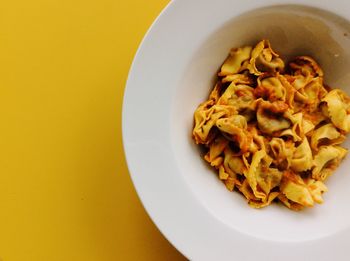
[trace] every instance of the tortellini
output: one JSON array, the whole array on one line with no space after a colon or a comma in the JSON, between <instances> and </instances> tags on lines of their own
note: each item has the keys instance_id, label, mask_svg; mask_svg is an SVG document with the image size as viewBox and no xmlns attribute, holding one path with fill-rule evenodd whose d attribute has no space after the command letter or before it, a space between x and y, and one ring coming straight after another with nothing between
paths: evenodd
<instances>
[{"instance_id":1,"label":"tortellini","mask_svg":"<svg viewBox=\"0 0 350 261\"><path fill-rule=\"evenodd\" d=\"M284 102L278 101L271 103L263 100L259 103L256 115L257 119L258 126L262 133L271 134L274 132L283 130L289 128L291 125L290 121L284 117L284 113L288 107Z\"/></svg>"},{"instance_id":2,"label":"tortellini","mask_svg":"<svg viewBox=\"0 0 350 261\"><path fill-rule=\"evenodd\" d=\"M305 137L301 143L295 150L292 157L291 162L291 169L296 172L301 172L309 170L312 166L312 152L308 141L306 137Z\"/></svg>"},{"instance_id":3,"label":"tortellini","mask_svg":"<svg viewBox=\"0 0 350 261\"><path fill-rule=\"evenodd\" d=\"M272 49L268 40L262 40L254 47L248 46L232 49L228 57L220 68L217 82L207 101L199 105L194 114L194 126L192 134L194 141L205 149L204 159L217 170L219 179L223 181L228 190L242 193L251 207L258 208L266 207L275 201L279 201L292 210L297 210L323 203L322 194L328 190L324 182L333 173L347 153L347 149L340 146L350 129L350 97L339 89L332 89L323 83L324 73L315 60L307 56L299 56L286 65L276 52Z\"/></svg>"},{"instance_id":4,"label":"tortellini","mask_svg":"<svg viewBox=\"0 0 350 261\"><path fill-rule=\"evenodd\" d=\"M327 103L328 113L332 123L338 128L347 132L349 132L350 130L350 99L345 93L338 89L335 89L326 94L322 101L326 102Z\"/></svg>"},{"instance_id":5,"label":"tortellini","mask_svg":"<svg viewBox=\"0 0 350 261\"><path fill-rule=\"evenodd\" d=\"M266 40L262 40L252 50L249 62L247 65L247 68L251 74L257 75L261 75L265 72L273 72L280 71L284 69L284 64L283 60L279 58L279 55L272 50L270 43Z\"/></svg>"},{"instance_id":6,"label":"tortellini","mask_svg":"<svg viewBox=\"0 0 350 261\"><path fill-rule=\"evenodd\" d=\"M339 146L322 146L314 158L314 162L313 163L314 167L312 171L312 177L318 180L323 180L328 177L329 172L327 171L327 167L333 168L332 163L336 163L336 167L338 164L337 160L338 161L344 158L347 152L347 150ZM325 168L326 170L327 176L322 173L322 172Z\"/></svg>"},{"instance_id":7,"label":"tortellini","mask_svg":"<svg viewBox=\"0 0 350 261\"><path fill-rule=\"evenodd\" d=\"M220 76L231 75L235 74L241 71L242 64L249 59L251 55L252 47L248 46L241 48L232 49L229 56L224 63L221 68L221 70L219 74Z\"/></svg>"},{"instance_id":8,"label":"tortellini","mask_svg":"<svg viewBox=\"0 0 350 261\"><path fill-rule=\"evenodd\" d=\"M311 147L312 147L314 151L318 151L318 149L320 144L324 145L328 144L329 145L338 144L344 141L345 137L337 129L332 123L328 123L318 128L312 133L311 140Z\"/></svg>"}]
</instances>

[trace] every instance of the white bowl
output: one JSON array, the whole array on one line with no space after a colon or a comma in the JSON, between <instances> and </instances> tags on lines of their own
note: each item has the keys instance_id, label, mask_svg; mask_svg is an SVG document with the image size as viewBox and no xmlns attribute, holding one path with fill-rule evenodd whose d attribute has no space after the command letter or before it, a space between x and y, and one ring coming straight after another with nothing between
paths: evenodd
<instances>
[{"instance_id":1,"label":"white bowl","mask_svg":"<svg viewBox=\"0 0 350 261\"><path fill-rule=\"evenodd\" d=\"M350 3L338 0L331 1L321 0L271 1L193 0L171 2L155 22L145 37L135 57L128 79L123 108L123 140L129 169L136 189L147 211L162 233L188 258L199 260L272 260L280 258L284 260L328 260L332 258L338 260L349 260L347 246L350 239L350 176L347 172L350 166L350 155L346 158L327 183L329 190L324 196L325 203L301 212L294 212L276 204L260 210L251 209L240 194L228 192L216 174L201 158L199 150L190 137L193 124L193 113L198 104L205 100L214 83L216 72L231 48L254 43L263 38L270 40L274 49L286 59L298 55L310 55L316 58L325 72L325 82L334 87L341 88L350 94L350 21Z\"/></svg>"}]
</instances>

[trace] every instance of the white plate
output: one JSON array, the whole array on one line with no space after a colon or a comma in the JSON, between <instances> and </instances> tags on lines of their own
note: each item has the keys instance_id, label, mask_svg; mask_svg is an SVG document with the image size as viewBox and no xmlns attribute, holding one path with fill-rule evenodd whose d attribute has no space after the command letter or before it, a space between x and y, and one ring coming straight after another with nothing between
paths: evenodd
<instances>
[{"instance_id":1,"label":"white plate","mask_svg":"<svg viewBox=\"0 0 350 261\"><path fill-rule=\"evenodd\" d=\"M319 61L326 74L326 82L335 87L343 88L350 94L350 24L346 19L350 19L350 3L341 0L295 1L252 0L248 1L218 0L186 1L179 0L171 2L154 23L144 39L135 57L129 76L125 93L123 112L123 138L128 165L136 189L147 211L157 226L173 245L189 258L199 260L313 260L350 260L347 247L350 241L350 175L347 170L350 166L349 156L327 183L329 190L325 195L325 204L297 213L276 204L260 210L251 209L239 193L230 193L201 158L198 149L191 140L191 130L193 122L193 113L197 105L205 99L213 85L216 72L231 48L254 43L263 38L270 39L274 48L286 58L300 54L312 55Z\"/></svg>"}]
</instances>

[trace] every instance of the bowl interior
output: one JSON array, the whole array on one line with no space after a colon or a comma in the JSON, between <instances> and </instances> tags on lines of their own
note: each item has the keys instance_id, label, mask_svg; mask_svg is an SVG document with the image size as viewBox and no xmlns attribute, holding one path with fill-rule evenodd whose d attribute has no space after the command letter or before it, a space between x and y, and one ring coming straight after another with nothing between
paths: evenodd
<instances>
[{"instance_id":1,"label":"bowl interior","mask_svg":"<svg viewBox=\"0 0 350 261\"><path fill-rule=\"evenodd\" d=\"M324 194L324 203L298 213L291 211L281 205L275 204L263 209L257 210L250 208L243 197L238 193L230 193L218 178L216 172L205 163L201 156L199 148L194 143L191 138L191 132L193 125L193 113L199 103L206 99L216 80L216 73L231 48L247 45L253 45L261 39L269 39L273 48L286 60L299 55L310 55L318 61L325 73L325 82L334 88L340 88L350 94L350 24L347 20L326 11L304 6L273 6L255 10L230 20L209 34L206 40L201 42L188 65L182 80L179 84L173 99L171 120L172 124L172 146L181 174L196 197L207 209L212 215L232 229L260 238L279 241L299 241L325 237L350 227L350 206L348 202L350 198L350 176L347 170L350 166L350 155L346 158L332 176L325 182L330 191ZM350 140L342 145L349 148Z\"/></svg>"}]
</instances>

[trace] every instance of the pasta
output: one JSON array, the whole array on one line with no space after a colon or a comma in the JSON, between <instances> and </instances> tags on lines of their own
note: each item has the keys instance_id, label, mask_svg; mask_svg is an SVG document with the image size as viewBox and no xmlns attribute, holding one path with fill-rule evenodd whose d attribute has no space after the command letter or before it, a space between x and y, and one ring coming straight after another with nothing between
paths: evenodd
<instances>
[{"instance_id":1,"label":"pasta","mask_svg":"<svg viewBox=\"0 0 350 261\"><path fill-rule=\"evenodd\" d=\"M224 62L218 74L218 80L208 99L198 106L194 114L194 126L192 134L195 143L204 147L206 151L204 159L217 170L219 177L230 191L238 191L246 198L250 206L256 208L266 207L273 202L279 201L292 210L300 210L323 202L322 194L327 191L325 180L333 173L347 153L347 149L340 146L350 129L350 97L340 89L332 89L324 84L323 79L324 73L315 60L307 56L300 56L286 64L272 48L268 40L262 40L254 47L248 46L232 49L228 57Z\"/></svg>"}]
</instances>

